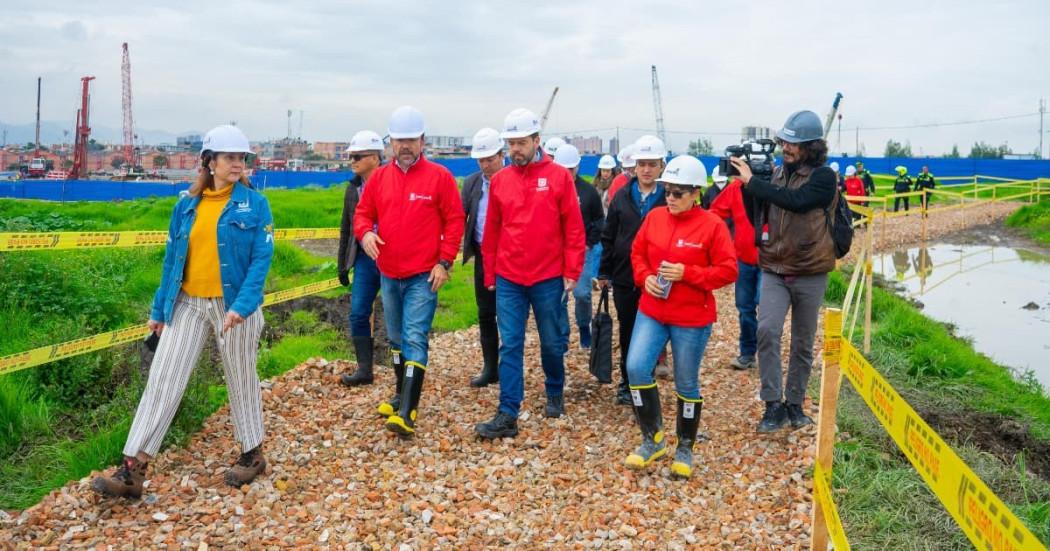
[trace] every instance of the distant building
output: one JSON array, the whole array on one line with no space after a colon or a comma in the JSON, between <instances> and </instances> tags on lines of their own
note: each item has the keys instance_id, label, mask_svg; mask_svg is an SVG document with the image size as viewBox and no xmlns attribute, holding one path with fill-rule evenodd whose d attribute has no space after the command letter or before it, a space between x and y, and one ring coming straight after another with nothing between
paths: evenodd
<instances>
[{"instance_id":1,"label":"distant building","mask_svg":"<svg viewBox=\"0 0 1050 551\"><path fill-rule=\"evenodd\" d=\"M620 145L618 137L613 137L609 140L609 144L608 153L611 155L615 156L619 154L620 150Z\"/></svg>"},{"instance_id":2,"label":"distant building","mask_svg":"<svg viewBox=\"0 0 1050 551\"><path fill-rule=\"evenodd\" d=\"M428 151L433 154L453 154L465 152L467 148L466 138L457 136L426 135L425 138L425 144Z\"/></svg>"},{"instance_id":3,"label":"distant building","mask_svg":"<svg viewBox=\"0 0 1050 551\"><path fill-rule=\"evenodd\" d=\"M256 143L252 145L252 149L259 157L282 160L301 158L307 154L310 150L310 144L303 140L295 138L282 138L282 139Z\"/></svg>"},{"instance_id":4,"label":"distant building","mask_svg":"<svg viewBox=\"0 0 1050 551\"><path fill-rule=\"evenodd\" d=\"M329 160L346 160L348 157L346 150L349 146L349 142L314 142L313 147L314 153L320 155Z\"/></svg>"},{"instance_id":5,"label":"distant building","mask_svg":"<svg viewBox=\"0 0 1050 551\"><path fill-rule=\"evenodd\" d=\"M569 142L578 149L581 154L598 154L602 152L602 139L596 135L591 137L573 137Z\"/></svg>"},{"instance_id":6,"label":"distant building","mask_svg":"<svg viewBox=\"0 0 1050 551\"><path fill-rule=\"evenodd\" d=\"M746 126L742 128L741 137L741 141L751 141L759 139L772 139L773 135L773 131L769 127L759 126Z\"/></svg>"},{"instance_id":7,"label":"distant building","mask_svg":"<svg viewBox=\"0 0 1050 551\"><path fill-rule=\"evenodd\" d=\"M190 134L188 135L180 136L176 138L176 148L183 151L200 151L203 144L202 136L198 134Z\"/></svg>"}]
</instances>

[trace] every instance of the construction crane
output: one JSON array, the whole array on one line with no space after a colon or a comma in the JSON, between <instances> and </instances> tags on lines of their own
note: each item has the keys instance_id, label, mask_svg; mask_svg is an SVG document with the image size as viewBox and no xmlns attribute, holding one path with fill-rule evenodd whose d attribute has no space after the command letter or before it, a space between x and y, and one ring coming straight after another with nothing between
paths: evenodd
<instances>
[{"instance_id":1,"label":"construction crane","mask_svg":"<svg viewBox=\"0 0 1050 551\"><path fill-rule=\"evenodd\" d=\"M541 116L540 125L541 130L544 128L548 120L550 112L556 96L560 88L556 86L553 91Z\"/></svg>"},{"instance_id":2,"label":"construction crane","mask_svg":"<svg viewBox=\"0 0 1050 551\"><path fill-rule=\"evenodd\" d=\"M129 174L137 164L134 149L134 139L132 109L132 97L130 63L128 45L126 42L122 44L122 86L123 90L122 97L123 123L123 148L126 170Z\"/></svg>"},{"instance_id":3,"label":"construction crane","mask_svg":"<svg viewBox=\"0 0 1050 551\"><path fill-rule=\"evenodd\" d=\"M36 115L35 128L35 156L39 157L40 153L40 116L41 94L41 77L38 77Z\"/></svg>"},{"instance_id":4,"label":"construction crane","mask_svg":"<svg viewBox=\"0 0 1050 551\"><path fill-rule=\"evenodd\" d=\"M834 121L838 111L840 103L844 96L840 93L836 93L835 99L834 99L831 110L828 114L825 122L824 131L824 138L826 141L830 132L833 122Z\"/></svg>"},{"instance_id":5,"label":"construction crane","mask_svg":"<svg viewBox=\"0 0 1050 551\"><path fill-rule=\"evenodd\" d=\"M666 131L664 125L664 119L662 107L662 102L656 66L652 64L651 68L652 86L654 108L656 123L656 127L658 136L666 145L667 141Z\"/></svg>"},{"instance_id":6,"label":"construction crane","mask_svg":"<svg viewBox=\"0 0 1050 551\"><path fill-rule=\"evenodd\" d=\"M79 179L87 174L87 146L90 134L89 115L90 94L89 93L89 82L96 78L92 76L86 76L81 78L82 84L82 104L77 113L77 123L75 137L73 165L68 175L69 179Z\"/></svg>"}]
</instances>

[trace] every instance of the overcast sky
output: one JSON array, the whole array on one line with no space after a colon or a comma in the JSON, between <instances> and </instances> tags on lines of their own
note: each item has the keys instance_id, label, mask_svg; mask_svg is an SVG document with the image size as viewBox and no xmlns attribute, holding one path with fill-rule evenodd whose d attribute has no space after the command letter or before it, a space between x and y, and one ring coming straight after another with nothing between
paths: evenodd
<instances>
[{"instance_id":1,"label":"overcast sky","mask_svg":"<svg viewBox=\"0 0 1050 551\"><path fill-rule=\"evenodd\" d=\"M286 135L286 109L294 109L293 133L297 133L299 110L304 111L303 137L309 140L345 140L357 130L371 128L383 133L390 111L409 102L424 111L430 134L470 135L481 126L499 127L507 111L522 105L541 112L554 86L561 88L546 128L559 132L620 127L624 142L655 126L649 65L658 65L666 129L673 147L680 149L698 132L707 133L718 147L738 140L732 135L745 125L779 126L791 111L810 108L824 117L836 92L844 93L842 144L832 132L832 150L854 153L856 125L861 127L860 140L869 155L881 155L887 139L910 140L914 153L941 154L957 142L964 155L977 138L995 144L1007 141L1016 152L1031 153L1038 143L1038 115L990 123L925 129L867 130L862 128L952 122L1036 113L1040 97L1050 97L1050 1L883 1L619 2L578 0L570 2L336 2L185 1L156 7L104 0L3 1L0 19L0 122L20 125L34 120L36 76L44 77L42 119L73 122L79 101L80 76L93 74L92 124L121 126L120 43L130 43L136 128L183 133L234 120L254 140ZM610 137L615 131L583 132Z\"/></svg>"}]
</instances>

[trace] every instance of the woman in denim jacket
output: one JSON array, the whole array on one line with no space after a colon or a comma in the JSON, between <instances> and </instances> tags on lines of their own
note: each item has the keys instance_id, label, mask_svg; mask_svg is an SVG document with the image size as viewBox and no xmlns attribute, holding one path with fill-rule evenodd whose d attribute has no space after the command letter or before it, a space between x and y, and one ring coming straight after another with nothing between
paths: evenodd
<instances>
[{"instance_id":1,"label":"woman in denim jacket","mask_svg":"<svg viewBox=\"0 0 1050 551\"><path fill-rule=\"evenodd\" d=\"M247 155L251 154L247 137L233 125L216 127L205 136L201 154L201 172L187 195L177 202L170 223L160 286L154 298L148 328L160 338L147 381L124 450L125 459L113 476L95 478L93 488L106 496L140 498L149 460L156 455L180 403L189 378L210 335L214 334L224 367L235 437L243 449L239 460L226 472L225 482L233 487L248 483L265 470L266 462L261 452L264 433L260 388L256 367L258 345L264 322L262 314L263 288L273 255L273 222L267 199L252 188L245 174Z\"/></svg>"}]
</instances>

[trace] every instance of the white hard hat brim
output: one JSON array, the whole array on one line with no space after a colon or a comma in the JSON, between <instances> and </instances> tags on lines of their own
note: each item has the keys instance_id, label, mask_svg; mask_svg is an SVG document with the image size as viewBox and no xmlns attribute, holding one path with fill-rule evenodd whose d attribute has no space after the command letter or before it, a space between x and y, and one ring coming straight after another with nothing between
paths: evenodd
<instances>
[{"instance_id":1,"label":"white hard hat brim","mask_svg":"<svg viewBox=\"0 0 1050 551\"><path fill-rule=\"evenodd\" d=\"M705 182L698 184L693 184L674 178L664 178L662 177L655 180L659 183L699 188L702 187Z\"/></svg>"},{"instance_id":2,"label":"white hard hat brim","mask_svg":"<svg viewBox=\"0 0 1050 551\"><path fill-rule=\"evenodd\" d=\"M233 146L220 146L222 147L208 149L203 151L211 151L215 153L242 153L249 154L253 153L250 148Z\"/></svg>"},{"instance_id":3,"label":"white hard hat brim","mask_svg":"<svg viewBox=\"0 0 1050 551\"><path fill-rule=\"evenodd\" d=\"M522 138L530 136L539 132L539 130L531 131L527 130L525 131L504 131L500 132L500 137L503 139L509 139Z\"/></svg>"},{"instance_id":4,"label":"white hard hat brim","mask_svg":"<svg viewBox=\"0 0 1050 551\"><path fill-rule=\"evenodd\" d=\"M424 135L425 131L420 131L416 132L409 132L405 133L389 132L389 137L392 139L414 139L419 138Z\"/></svg>"},{"instance_id":5,"label":"white hard hat brim","mask_svg":"<svg viewBox=\"0 0 1050 551\"><path fill-rule=\"evenodd\" d=\"M469 156L473 159L479 159L488 158L496 155L502 152L502 148L490 151L478 151L472 150Z\"/></svg>"},{"instance_id":6,"label":"white hard hat brim","mask_svg":"<svg viewBox=\"0 0 1050 551\"><path fill-rule=\"evenodd\" d=\"M667 157L664 155L644 153L638 154L636 153L632 159L633 161L644 160L663 160Z\"/></svg>"}]
</instances>

